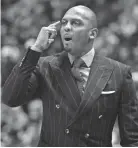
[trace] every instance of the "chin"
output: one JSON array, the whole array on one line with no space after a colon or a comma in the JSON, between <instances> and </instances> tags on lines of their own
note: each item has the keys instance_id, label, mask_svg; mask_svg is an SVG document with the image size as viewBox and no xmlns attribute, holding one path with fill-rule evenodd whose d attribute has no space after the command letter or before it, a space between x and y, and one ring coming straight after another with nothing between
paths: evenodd
<instances>
[{"instance_id":1,"label":"chin","mask_svg":"<svg viewBox=\"0 0 138 148\"><path fill-rule=\"evenodd\" d=\"M65 51L70 53L72 50L71 48L65 47L64 48Z\"/></svg>"}]
</instances>

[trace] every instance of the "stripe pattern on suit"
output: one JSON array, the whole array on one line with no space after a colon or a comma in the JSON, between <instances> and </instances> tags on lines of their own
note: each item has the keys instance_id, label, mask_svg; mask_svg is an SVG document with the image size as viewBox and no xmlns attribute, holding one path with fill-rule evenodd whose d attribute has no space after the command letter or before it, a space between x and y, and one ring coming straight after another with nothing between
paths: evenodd
<instances>
[{"instance_id":1,"label":"stripe pattern on suit","mask_svg":"<svg viewBox=\"0 0 138 148\"><path fill-rule=\"evenodd\" d=\"M40 58L38 63L39 55L33 51L29 50L22 62L16 65L11 74L7 80L3 89L3 102L10 106L16 106L24 104L35 96L40 96L43 103L43 118L40 139L38 146L107 146L111 146L112 131L117 115L119 116L119 125L121 137L121 146L138 146L138 101L136 97L135 90L131 75L130 70L127 66L118 62L105 57L100 56L96 54L92 63L84 94L82 98L75 82L71 74L71 65L67 55L64 51L58 55ZM103 91L114 91L114 93L108 94L102 94ZM12 92L11 90L7 96L6 92L12 85Z\"/></svg>"}]
</instances>

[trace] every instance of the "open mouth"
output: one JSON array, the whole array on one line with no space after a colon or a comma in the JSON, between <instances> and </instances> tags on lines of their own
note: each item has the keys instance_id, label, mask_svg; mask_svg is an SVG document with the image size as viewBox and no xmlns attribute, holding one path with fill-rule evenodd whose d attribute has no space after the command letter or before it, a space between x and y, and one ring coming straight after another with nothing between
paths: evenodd
<instances>
[{"instance_id":1,"label":"open mouth","mask_svg":"<svg viewBox=\"0 0 138 148\"><path fill-rule=\"evenodd\" d=\"M73 39L70 37L65 37L65 39L64 37L65 41L71 41Z\"/></svg>"}]
</instances>

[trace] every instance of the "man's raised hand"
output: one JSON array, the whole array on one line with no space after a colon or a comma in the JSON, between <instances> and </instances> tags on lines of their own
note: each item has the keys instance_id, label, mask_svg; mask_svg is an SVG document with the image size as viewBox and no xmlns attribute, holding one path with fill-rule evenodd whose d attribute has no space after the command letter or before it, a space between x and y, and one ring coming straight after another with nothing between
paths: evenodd
<instances>
[{"instance_id":1,"label":"man's raised hand","mask_svg":"<svg viewBox=\"0 0 138 148\"><path fill-rule=\"evenodd\" d=\"M60 23L60 21L58 21L54 23L49 25L48 27L42 27L39 33L35 43L34 44L31 48L31 49L36 51L38 52L42 52L47 49L49 48L47 47L49 47L51 43L53 43L55 38L57 34L57 28Z\"/></svg>"}]
</instances>

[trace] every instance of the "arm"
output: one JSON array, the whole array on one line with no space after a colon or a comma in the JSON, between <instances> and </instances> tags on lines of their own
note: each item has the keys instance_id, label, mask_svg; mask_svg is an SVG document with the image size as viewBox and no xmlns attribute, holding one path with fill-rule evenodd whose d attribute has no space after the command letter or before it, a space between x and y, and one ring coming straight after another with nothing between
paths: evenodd
<instances>
[{"instance_id":1,"label":"arm","mask_svg":"<svg viewBox=\"0 0 138 148\"><path fill-rule=\"evenodd\" d=\"M9 106L13 107L21 105L27 102L32 98L35 93L39 91L39 78L40 80L38 69L37 70L36 65L39 59L40 55L40 53L29 49L22 61L22 62L16 65L13 69L10 75L6 81L3 88L2 93L2 102Z\"/></svg>"},{"instance_id":2,"label":"arm","mask_svg":"<svg viewBox=\"0 0 138 148\"><path fill-rule=\"evenodd\" d=\"M40 79L41 76L40 75L38 71L39 71L36 67L36 65L40 56L40 53L46 50L54 40L54 37L55 39L57 33L56 28L57 25L60 24L60 21L59 21L52 24L47 27L42 27L42 28L39 33L36 41L34 45L28 51L26 55L23 59L21 63L16 65L7 80L3 88L2 99L3 103L7 104L9 106L13 107L21 105L25 103L31 99L35 93L36 92L37 93L40 91L39 84L41 84Z\"/></svg>"},{"instance_id":3,"label":"arm","mask_svg":"<svg viewBox=\"0 0 138 148\"><path fill-rule=\"evenodd\" d=\"M118 117L121 141L120 145L121 144L123 146L128 146L126 147L133 146L138 146L138 100L136 96L136 92L132 78L131 71L130 73L130 68L126 67L125 73L124 75L124 79L122 87L121 98L120 104L119 113Z\"/></svg>"}]
</instances>

